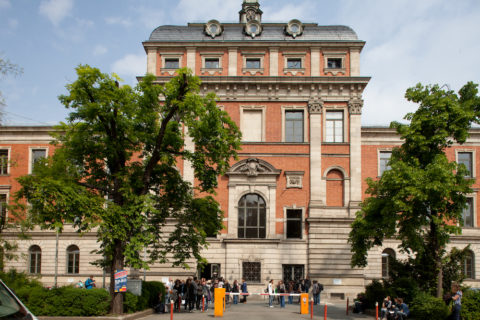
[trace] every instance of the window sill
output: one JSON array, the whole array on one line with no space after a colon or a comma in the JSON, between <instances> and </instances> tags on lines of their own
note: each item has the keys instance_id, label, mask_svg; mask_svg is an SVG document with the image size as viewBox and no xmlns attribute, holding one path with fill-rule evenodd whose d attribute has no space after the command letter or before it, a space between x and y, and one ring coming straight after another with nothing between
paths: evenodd
<instances>
[{"instance_id":1,"label":"window sill","mask_svg":"<svg viewBox=\"0 0 480 320\"><path fill-rule=\"evenodd\" d=\"M291 73L295 76L298 73L302 73L300 74L305 75L305 68L284 68L283 72L284 74Z\"/></svg>"},{"instance_id":2,"label":"window sill","mask_svg":"<svg viewBox=\"0 0 480 320\"><path fill-rule=\"evenodd\" d=\"M347 142L325 142L325 141L321 143L324 145L342 145L347 146L351 143Z\"/></svg>"},{"instance_id":3,"label":"window sill","mask_svg":"<svg viewBox=\"0 0 480 320\"><path fill-rule=\"evenodd\" d=\"M248 242L263 243L278 243L282 240L278 239L274 239L258 238L226 238L228 239L223 239L223 242L228 243L244 243Z\"/></svg>"},{"instance_id":4,"label":"window sill","mask_svg":"<svg viewBox=\"0 0 480 320\"><path fill-rule=\"evenodd\" d=\"M340 73L344 75L346 75L346 69L344 68L324 68L324 74L333 73L331 74L336 75Z\"/></svg>"},{"instance_id":5,"label":"window sill","mask_svg":"<svg viewBox=\"0 0 480 320\"><path fill-rule=\"evenodd\" d=\"M242 72L243 74L250 73L250 75L254 75L258 73L262 74L263 76L264 72L264 68L242 68Z\"/></svg>"},{"instance_id":6,"label":"window sill","mask_svg":"<svg viewBox=\"0 0 480 320\"><path fill-rule=\"evenodd\" d=\"M214 75L216 73L221 73L223 72L223 68L201 68L201 73L202 75L208 73L210 75Z\"/></svg>"}]
</instances>

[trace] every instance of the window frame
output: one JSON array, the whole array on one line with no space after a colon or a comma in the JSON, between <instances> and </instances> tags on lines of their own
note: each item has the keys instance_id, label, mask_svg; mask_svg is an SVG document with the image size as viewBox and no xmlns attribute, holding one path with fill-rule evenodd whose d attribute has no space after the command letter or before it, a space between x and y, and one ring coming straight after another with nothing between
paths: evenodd
<instances>
[{"instance_id":1,"label":"window frame","mask_svg":"<svg viewBox=\"0 0 480 320\"><path fill-rule=\"evenodd\" d=\"M331 73L336 76L338 73L346 74L346 61L347 53L345 52L323 52L324 62L324 74ZM328 65L328 60L330 59L340 59L341 63L341 64L340 68L330 68Z\"/></svg>"},{"instance_id":2,"label":"window frame","mask_svg":"<svg viewBox=\"0 0 480 320\"><path fill-rule=\"evenodd\" d=\"M0 220L1 225L0 227L3 228L5 223L7 223L9 214L8 210L9 196L9 192L5 192L2 190L0 190ZM5 207L2 206L4 205L1 205L3 203L1 197L2 199L4 195L5 197Z\"/></svg>"},{"instance_id":3,"label":"window frame","mask_svg":"<svg viewBox=\"0 0 480 320\"><path fill-rule=\"evenodd\" d=\"M67 258L66 265L66 273L70 275L75 274L80 274L80 250L78 246L74 244L70 244L66 249L66 254ZM72 272L70 272L70 255L73 255L73 259ZM68 249L72 248L72 250ZM76 266L76 271L75 269Z\"/></svg>"},{"instance_id":4,"label":"window frame","mask_svg":"<svg viewBox=\"0 0 480 320\"><path fill-rule=\"evenodd\" d=\"M28 170L28 174L32 174L33 168L33 152L37 150L44 150L45 152L45 158L48 158L49 150L49 148L48 147L40 146L32 146L30 147L29 148L29 155Z\"/></svg>"},{"instance_id":5,"label":"window frame","mask_svg":"<svg viewBox=\"0 0 480 320\"><path fill-rule=\"evenodd\" d=\"M259 72L260 74L264 74L264 68L265 52L257 53L259 52L253 53L244 53L246 52L242 53L242 62L243 60L242 67L242 73L244 74L249 73L252 75L254 75ZM258 59L260 60L260 64L259 68L251 68L247 67L247 60L251 60L249 59Z\"/></svg>"},{"instance_id":6,"label":"window frame","mask_svg":"<svg viewBox=\"0 0 480 320\"><path fill-rule=\"evenodd\" d=\"M462 209L462 212L463 226L461 227L466 228L475 228L476 224L475 211L476 213L475 206L475 198L472 194L471 196L467 196L467 203L471 203L468 205L470 205L471 223L473 224L469 225L465 225L465 221L466 221L464 213L465 213L467 208Z\"/></svg>"},{"instance_id":7,"label":"window frame","mask_svg":"<svg viewBox=\"0 0 480 320\"><path fill-rule=\"evenodd\" d=\"M249 282L253 284L261 284L262 282L262 265L261 261L242 261L242 277L247 283ZM257 277L253 278L249 277L250 276L246 274L246 270L254 265L258 267L258 271L256 271L258 274L258 279Z\"/></svg>"},{"instance_id":8,"label":"window frame","mask_svg":"<svg viewBox=\"0 0 480 320\"><path fill-rule=\"evenodd\" d=\"M244 140L243 135L242 137L242 142L250 142L254 143L265 142L266 128L266 119L265 115L266 111L266 107L264 106L258 106L252 105L254 106L241 106L240 109L240 128L242 133L247 131L248 129L249 131L248 124L245 120L244 117L244 112L247 111L260 111L262 119L261 120L262 125L261 132L261 137L260 141L250 141Z\"/></svg>"},{"instance_id":9,"label":"window frame","mask_svg":"<svg viewBox=\"0 0 480 320\"><path fill-rule=\"evenodd\" d=\"M308 142L308 110L306 106L300 106L293 105L289 106L282 106L282 134L281 141L285 143L304 143ZM301 142L287 142L286 139L286 120L287 122L286 116L287 112L298 112L300 111L304 112L303 113L303 141Z\"/></svg>"},{"instance_id":10,"label":"window frame","mask_svg":"<svg viewBox=\"0 0 480 320\"><path fill-rule=\"evenodd\" d=\"M11 148L9 147L0 147L0 153L1 151L5 151L7 152L6 161L5 159L6 163L4 165L2 162L2 157L0 157L0 176L8 176L10 173L10 164ZM3 167L5 167L5 172L3 172Z\"/></svg>"},{"instance_id":11,"label":"window frame","mask_svg":"<svg viewBox=\"0 0 480 320\"><path fill-rule=\"evenodd\" d=\"M35 244L35 245L30 246L28 250L29 255L28 268L28 273L31 274L41 274L41 269L42 251L40 246ZM32 256L35 256L35 262L34 269L32 272ZM31 249L37 249L38 247L38 251L34 251Z\"/></svg>"},{"instance_id":12,"label":"window frame","mask_svg":"<svg viewBox=\"0 0 480 320\"><path fill-rule=\"evenodd\" d=\"M469 153L471 157L471 171L469 176L466 176L466 178L476 178L476 169L475 171L476 165L476 160L475 162L476 157L476 153L474 149L456 149L455 152L455 160L457 163L461 163L459 161L459 154L464 153Z\"/></svg>"},{"instance_id":13,"label":"window frame","mask_svg":"<svg viewBox=\"0 0 480 320\"><path fill-rule=\"evenodd\" d=\"M468 250L469 255L465 257L465 258L462 262L462 273L465 277L465 279L475 279L475 255L473 251L472 250ZM469 267L470 268L470 272L468 272Z\"/></svg>"},{"instance_id":14,"label":"window frame","mask_svg":"<svg viewBox=\"0 0 480 320\"><path fill-rule=\"evenodd\" d=\"M391 248L386 248L382 251L381 256L381 274L383 279L389 278L390 269L390 265L391 263L390 259L396 259L396 251ZM386 258L386 262L384 262L384 258Z\"/></svg>"},{"instance_id":15,"label":"window frame","mask_svg":"<svg viewBox=\"0 0 480 320\"><path fill-rule=\"evenodd\" d=\"M377 148L377 153L378 173L377 177L381 177L385 171L392 169L391 168L391 167L387 165L385 166L390 168L388 170L386 167L386 169L382 171L382 154L386 154L389 153L390 155L388 162L389 161L390 161L392 153L392 149L382 148L378 149Z\"/></svg>"},{"instance_id":16,"label":"window frame","mask_svg":"<svg viewBox=\"0 0 480 320\"><path fill-rule=\"evenodd\" d=\"M301 240L305 237L303 236L304 230L304 222L303 224L304 218L304 208L288 207L284 209L284 238L288 240ZM299 221L300 232L300 236L298 237L289 237L288 234L288 222L290 221ZM289 211L300 211L300 218L290 218L289 220L288 215Z\"/></svg>"},{"instance_id":17,"label":"window frame","mask_svg":"<svg viewBox=\"0 0 480 320\"><path fill-rule=\"evenodd\" d=\"M241 196L237 204L237 235L238 239L267 239L267 203L265 199L261 195L257 193L248 193ZM248 207L246 204L246 198L251 195L254 195L263 201L264 208L262 213L261 202L259 201L256 208L252 207ZM257 223L255 226L251 225L248 225L248 213L249 209L256 209L257 219ZM248 229L256 229L257 237L252 237L248 236ZM241 206L241 202L245 197L245 206ZM240 225L240 220L242 216L244 221L243 225ZM243 232L243 236L240 236L240 228L244 229ZM261 237L261 229L265 230L264 231L264 235L265 236ZM262 220L261 216L263 213L263 217L264 225L261 224Z\"/></svg>"},{"instance_id":18,"label":"window frame","mask_svg":"<svg viewBox=\"0 0 480 320\"><path fill-rule=\"evenodd\" d=\"M346 125L346 113L344 108L330 108L326 110L325 109L324 118L324 143L338 144L339 143L346 143L347 141L347 135L345 131L347 126ZM342 134L342 141L335 141L336 133L335 126L336 122L341 122L342 124L341 132ZM328 122L333 122L333 139L334 141L328 141ZM329 114L333 114L334 113L342 113L342 119L328 119L327 115Z\"/></svg>"},{"instance_id":19,"label":"window frame","mask_svg":"<svg viewBox=\"0 0 480 320\"><path fill-rule=\"evenodd\" d=\"M306 53L304 52L283 52L282 54L284 58L284 66L283 70L284 74L291 73L295 75L298 73L305 74L306 67L305 69ZM294 60L292 59L299 60L300 60L300 64L301 64L299 68L292 68L288 66L289 60Z\"/></svg>"},{"instance_id":20,"label":"window frame","mask_svg":"<svg viewBox=\"0 0 480 320\"><path fill-rule=\"evenodd\" d=\"M182 68L183 64L183 57L184 53L182 52L166 52L162 53L159 53L161 57L161 72L170 72L178 70L180 68ZM167 68L166 65L166 61L168 60L172 60L174 59L178 59L178 68Z\"/></svg>"},{"instance_id":21,"label":"window frame","mask_svg":"<svg viewBox=\"0 0 480 320\"><path fill-rule=\"evenodd\" d=\"M218 53L201 53L201 59L202 61L201 74L208 73L212 75L216 72L220 72L220 74L223 70L223 65L222 61L223 59L224 53L216 52ZM216 59L218 63L218 67L215 68L207 67L207 60L214 60L212 59Z\"/></svg>"}]
</instances>

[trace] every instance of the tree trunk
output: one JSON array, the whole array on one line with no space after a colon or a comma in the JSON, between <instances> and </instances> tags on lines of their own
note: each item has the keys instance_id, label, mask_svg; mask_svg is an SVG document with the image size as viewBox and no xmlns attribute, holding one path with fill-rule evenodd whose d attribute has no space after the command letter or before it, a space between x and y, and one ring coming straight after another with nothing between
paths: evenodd
<instances>
[{"instance_id":1,"label":"tree trunk","mask_svg":"<svg viewBox=\"0 0 480 320\"><path fill-rule=\"evenodd\" d=\"M438 298L442 298L443 296L443 273L441 261L440 257L438 257L436 262L438 270L437 279L437 288L436 297Z\"/></svg>"},{"instance_id":2,"label":"tree trunk","mask_svg":"<svg viewBox=\"0 0 480 320\"><path fill-rule=\"evenodd\" d=\"M112 264L111 263L112 268L110 278L110 296L112 297L110 309L110 313L115 314L123 314L123 300L124 294L120 292L114 292L115 284L114 275L117 270L119 271L124 269L124 264L123 247L121 241L115 239L114 246Z\"/></svg>"}]
</instances>

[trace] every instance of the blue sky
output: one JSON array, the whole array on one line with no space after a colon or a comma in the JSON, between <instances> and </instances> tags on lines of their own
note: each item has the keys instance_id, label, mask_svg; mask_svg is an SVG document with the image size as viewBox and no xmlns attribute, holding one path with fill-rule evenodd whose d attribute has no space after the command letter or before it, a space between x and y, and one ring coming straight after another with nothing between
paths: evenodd
<instances>
[{"instance_id":1,"label":"blue sky","mask_svg":"<svg viewBox=\"0 0 480 320\"><path fill-rule=\"evenodd\" d=\"M135 84L135 75L144 75L146 68L146 55L141 43L146 40L155 27L168 24L185 25L189 22L205 22L213 18L223 22L237 22L242 0L21 0L0 0L0 55L24 68L24 74L0 78L0 87L7 104L3 121L4 125L36 125L55 124L64 119L68 112L58 101L57 96L65 92L65 84L75 80L74 68L79 64L89 64L107 72L116 72L129 84ZM324 25L349 25L366 44L361 56L361 75L373 77L364 94L363 125L388 125L391 120L399 120L408 112L415 110L415 105L409 103L403 98L405 90L419 82L445 84L456 91L469 80L480 84L480 0L289 0L260 0L264 22L286 22L292 19Z\"/></svg>"}]
</instances>

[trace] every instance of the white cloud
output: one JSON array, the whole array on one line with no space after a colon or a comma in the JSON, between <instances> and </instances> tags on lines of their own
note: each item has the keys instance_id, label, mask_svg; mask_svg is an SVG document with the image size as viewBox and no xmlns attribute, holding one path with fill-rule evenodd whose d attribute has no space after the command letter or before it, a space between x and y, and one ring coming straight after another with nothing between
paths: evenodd
<instances>
[{"instance_id":1,"label":"white cloud","mask_svg":"<svg viewBox=\"0 0 480 320\"><path fill-rule=\"evenodd\" d=\"M105 46L101 45L96 45L93 52L93 55L96 56L102 55L108 52L108 50Z\"/></svg>"},{"instance_id":2,"label":"white cloud","mask_svg":"<svg viewBox=\"0 0 480 320\"><path fill-rule=\"evenodd\" d=\"M11 5L9 0L0 0L0 9L7 8L9 8Z\"/></svg>"},{"instance_id":3,"label":"white cloud","mask_svg":"<svg viewBox=\"0 0 480 320\"><path fill-rule=\"evenodd\" d=\"M138 54L128 54L121 58L115 61L112 65L112 72L116 73L124 79L126 83L132 85L136 84L136 76L140 76L145 75L146 71L146 55L142 53Z\"/></svg>"},{"instance_id":4,"label":"white cloud","mask_svg":"<svg viewBox=\"0 0 480 320\"><path fill-rule=\"evenodd\" d=\"M133 24L130 18L114 17L107 17L106 19L105 17L105 22L110 25L121 25L125 27L129 27Z\"/></svg>"},{"instance_id":5,"label":"white cloud","mask_svg":"<svg viewBox=\"0 0 480 320\"><path fill-rule=\"evenodd\" d=\"M74 4L73 0L43 0L40 5L39 10L40 14L46 17L57 27L61 21L71 13Z\"/></svg>"}]
</instances>

